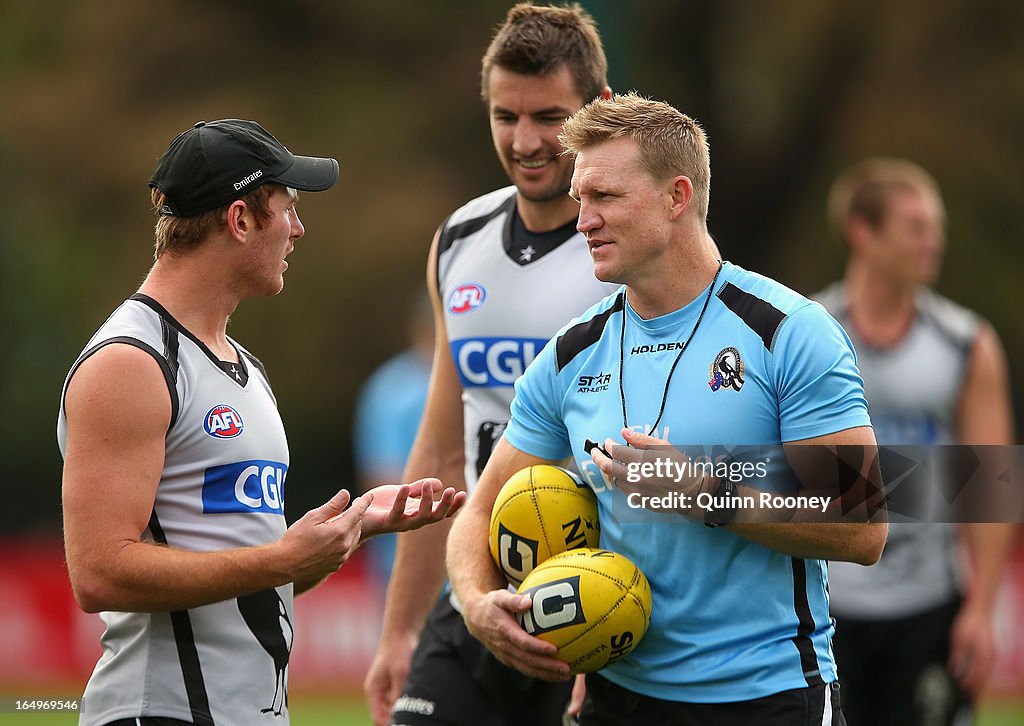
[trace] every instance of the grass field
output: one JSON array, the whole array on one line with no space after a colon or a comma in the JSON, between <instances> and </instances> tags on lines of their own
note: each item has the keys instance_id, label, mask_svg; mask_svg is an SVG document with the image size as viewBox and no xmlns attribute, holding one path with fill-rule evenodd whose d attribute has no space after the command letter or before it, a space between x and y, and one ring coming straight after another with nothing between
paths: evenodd
<instances>
[{"instance_id":1,"label":"grass field","mask_svg":"<svg viewBox=\"0 0 1024 726\"><path fill-rule=\"evenodd\" d=\"M291 726L370 726L371 722L362 699L352 696L342 698L312 697L299 695L291 699ZM993 702L986 705L979 715L976 726L1024 726L1024 701L1012 702ZM21 713L0 713L0 726L66 726L77 723L77 715L72 713Z\"/></svg>"},{"instance_id":2,"label":"grass field","mask_svg":"<svg viewBox=\"0 0 1024 726\"><path fill-rule=\"evenodd\" d=\"M319 699L311 700L295 699L291 707L291 726L372 726L364 704L357 701L340 702L336 700ZM1024 701L1014 703L990 704L981 712L975 726L1024 726Z\"/></svg>"}]
</instances>

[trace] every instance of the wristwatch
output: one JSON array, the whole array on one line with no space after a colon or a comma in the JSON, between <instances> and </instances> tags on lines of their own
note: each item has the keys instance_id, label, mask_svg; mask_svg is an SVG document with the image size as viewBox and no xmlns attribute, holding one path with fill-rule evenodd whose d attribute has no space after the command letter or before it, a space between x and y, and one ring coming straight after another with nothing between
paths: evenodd
<instances>
[{"instance_id":1,"label":"wristwatch","mask_svg":"<svg viewBox=\"0 0 1024 726\"><path fill-rule=\"evenodd\" d=\"M730 523L735 519L737 511L735 504L737 500L736 485L727 476L719 479L719 484L712 496L716 503L721 502L726 506L717 506L705 512L705 527L715 528Z\"/></svg>"}]
</instances>

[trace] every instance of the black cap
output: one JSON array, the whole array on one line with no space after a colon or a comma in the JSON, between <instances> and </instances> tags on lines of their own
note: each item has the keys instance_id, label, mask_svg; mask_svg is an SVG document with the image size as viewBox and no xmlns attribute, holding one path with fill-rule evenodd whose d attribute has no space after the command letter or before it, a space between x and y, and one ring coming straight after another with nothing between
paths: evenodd
<instances>
[{"instance_id":1,"label":"black cap","mask_svg":"<svg viewBox=\"0 0 1024 726\"><path fill-rule=\"evenodd\" d=\"M294 155L256 121L225 119L211 122L200 122L174 139L161 157L148 186L158 188L167 198L161 214L188 217L224 206L245 195L263 183L274 182L303 191L323 191L333 186L339 176L339 165L335 159Z\"/></svg>"}]
</instances>

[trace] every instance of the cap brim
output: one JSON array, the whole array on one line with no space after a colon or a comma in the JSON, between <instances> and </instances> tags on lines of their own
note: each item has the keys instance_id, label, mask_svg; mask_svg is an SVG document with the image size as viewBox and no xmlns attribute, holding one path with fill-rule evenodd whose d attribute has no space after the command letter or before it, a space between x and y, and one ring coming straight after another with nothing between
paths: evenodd
<instances>
[{"instance_id":1,"label":"cap brim","mask_svg":"<svg viewBox=\"0 0 1024 726\"><path fill-rule=\"evenodd\" d=\"M335 159L303 156L295 156L293 164L282 172L274 176L273 180L283 185L302 191L323 191L332 187L337 181L339 174L339 164Z\"/></svg>"}]
</instances>

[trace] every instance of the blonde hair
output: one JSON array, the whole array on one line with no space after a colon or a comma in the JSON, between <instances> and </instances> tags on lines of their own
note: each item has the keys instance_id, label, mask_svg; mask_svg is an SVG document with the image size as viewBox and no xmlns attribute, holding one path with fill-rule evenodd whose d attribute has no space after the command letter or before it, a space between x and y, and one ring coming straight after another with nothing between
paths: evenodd
<instances>
[{"instance_id":1,"label":"blonde hair","mask_svg":"<svg viewBox=\"0 0 1024 726\"><path fill-rule=\"evenodd\" d=\"M827 206L828 221L832 230L839 238L845 239L845 224L852 218L861 218L874 230L880 227L888 210L889 199L895 191L919 191L932 194L941 201L940 189L934 178L920 166L908 160L896 158L877 157L863 160L845 170L834 182L830 191Z\"/></svg>"},{"instance_id":2,"label":"blonde hair","mask_svg":"<svg viewBox=\"0 0 1024 726\"><path fill-rule=\"evenodd\" d=\"M575 88L584 102L600 95L607 86L607 61L596 25L591 15L578 4L561 7L538 6L527 3L518 3L509 10L503 23L496 31L482 60L481 79L481 95L485 103L489 103L489 79L491 70L496 66L525 76L544 76L554 72L564 65L569 68Z\"/></svg>"},{"instance_id":3,"label":"blonde hair","mask_svg":"<svg viewBox=\"0 0 1024 726\"><path fill-rule=\"evenodd\" d=\"M166 201L165 194L155 187L151 189L151 200L158 217L155 227L154 259L160 259L165 253L182 254L194 249L210 234L225 223L225 211L229 205L188 217L168 215L161 212ZM264 183L241 198L253 212L258 230L270 220L272 213L269 201L275 189L284 187L275 183Z\"/></svg>"},{"instance_id":4,"label":"blonde hair","mask_svg":"<svg viewBox=\"0 0 1024 726\"><path fill-rule=\"evenodd\" d=\"M652 100L632 92L625 94L617 94L610 99L594 99L566 121L559 139L567 152L575 153L606 141L627 137L638 143L640 164L655 179L661 181L680 175L688 176L693 186L693 194L699 219L706 220L708 211L710 187L710 152L706 134L698 122L664 102Z\"/></svg>"}]
</instances>

